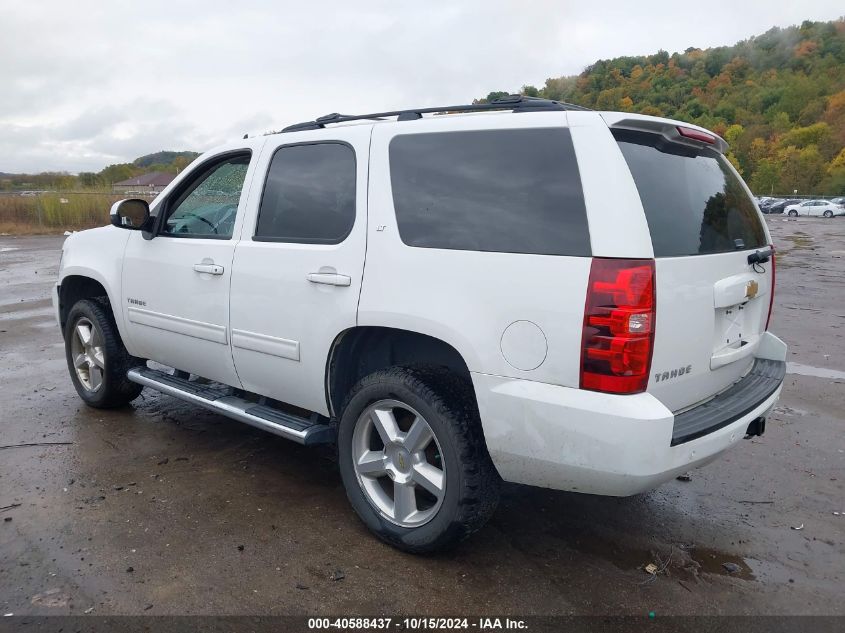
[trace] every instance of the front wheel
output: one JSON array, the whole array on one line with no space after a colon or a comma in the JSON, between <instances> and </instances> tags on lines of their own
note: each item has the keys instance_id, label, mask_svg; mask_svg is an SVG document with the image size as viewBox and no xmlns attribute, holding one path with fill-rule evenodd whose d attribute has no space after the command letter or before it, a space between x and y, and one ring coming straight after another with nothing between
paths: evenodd
<instances>
[{"instance_id":1,"label":"front wheel","mask_svg":"<svg viewBox=\"0 0 845 633\"><path fill-rule=\"evenodd\" d=\"M347 495L353 508L366 525L382 540L400 549L413 553L427 553L453 546L483 526L493 513L498 502L500 480L487 452L471 384L466 380L440 368L395 367L373 373L359 381L347 399L338 428L338 463Z\"/></svg>"},{"instance_id":2,"label":"front wheel","mask_svg":"<svg viewBox=\"0 0 845 633\"><path fill-rule=\"evenodd\" d=\"M70 309L64 334L67 363L73 384L82 400L90 406L97 408L112 408L127 404L141 393L142 386L128 380L126 376L128 370L143 362L127 353L110 312L101 302L94 300L80 300Z\"/></svg>"},{"instance_id":3,"label":"front wheel","mask_svg":"<svg viewBox=\"0 0 845 633\"><path fill-rule=\"evenodd\" d=\"M790 210L788 213L789 216L794 217L798 216L798 212L794 210Z\"/></svg>"},{"instance_id":4,"label":"front wheel","mask_svg":"<svg viewBox=\"0 0 845 633\"><path fill-rule=\"evenodd\" d=\"M833 216L833 212L829 210L825 210L827 211L824 211L823 216L826 218L832 218Z\"/></svg>"}]
</instances>

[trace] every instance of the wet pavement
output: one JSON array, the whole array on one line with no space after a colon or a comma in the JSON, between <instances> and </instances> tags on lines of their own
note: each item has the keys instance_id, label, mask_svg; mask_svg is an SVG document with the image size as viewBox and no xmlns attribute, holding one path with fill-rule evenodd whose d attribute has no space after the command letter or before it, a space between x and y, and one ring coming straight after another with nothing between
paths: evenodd
<instances>
[{"instance_id":1,"label":"wet pavement","mask_svg":"<svg viewBox=\"0 0 845 633\"><path fill-rule=\"evenodd\" d=\"M308 449L147 390L130 408L102 412L82 406L67 375L62 340L52 315L48 293L57 271L61 237L0 238L0 613L31 614L517 614L845 614L845 219L785 218L768 218L778 251L778 291L772 329L790 344L790 369L782 397L763 437L750 440L705 468L691 472L691 481L672 481L647 494L621 500L508 485L491 524L451 554L417 558L391 549L371 537L348 506L330 449ZM659 569L655 577L642 570L651 562ZM5 448L27 442L47 445Z\"/></svg>"}]
</instances>

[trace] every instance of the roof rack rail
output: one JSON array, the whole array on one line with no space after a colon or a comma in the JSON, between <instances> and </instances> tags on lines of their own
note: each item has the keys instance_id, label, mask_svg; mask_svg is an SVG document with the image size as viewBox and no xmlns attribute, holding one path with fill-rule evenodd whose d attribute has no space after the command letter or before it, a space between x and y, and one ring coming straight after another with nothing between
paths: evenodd
<instances>
[{"instance_id":1,"label":"roof rack rail","mask_svg":"<svg viewBox=\"0 0 845 633\"><path fill-rule=\"evenodd\" d=\"M590 110L588 108L564 102L521 95L510 95L486 103L420 108L356 115L347 115L336 113L329 114L319 117L314 120L294 124L281 129L282 133L307 130L323 129L327 124L340 123L359 120L380 120L390 117L395 117L399 121L421 119L423 114L450 113L501 110L511 110L515 112L555 111L572 110Z\"/></svg>"}]
</instances>

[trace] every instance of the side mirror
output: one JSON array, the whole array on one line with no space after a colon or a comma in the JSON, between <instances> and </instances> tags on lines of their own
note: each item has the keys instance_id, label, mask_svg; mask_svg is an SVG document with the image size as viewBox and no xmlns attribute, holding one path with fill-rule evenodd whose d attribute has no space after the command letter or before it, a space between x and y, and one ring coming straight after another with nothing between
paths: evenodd
<instances>
[{"instance_id":1,"label":"side mirror","mask_svg":"<svg viewBox=\"0 0 845 633\"><path fill-rule=\"evenodd\" d=\"M145 227L150 217L150 212L148 203L144 200L140 199L124 199L113 204L110 211L110 221L112 225L121 228L133 230L138 230Z\"/></svg>"}]
</instances>

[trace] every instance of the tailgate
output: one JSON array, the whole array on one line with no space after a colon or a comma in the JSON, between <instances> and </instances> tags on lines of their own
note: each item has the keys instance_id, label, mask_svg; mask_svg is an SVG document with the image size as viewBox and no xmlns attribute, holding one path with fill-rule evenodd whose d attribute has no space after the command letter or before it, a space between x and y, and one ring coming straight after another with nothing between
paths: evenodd
<instances>
[{"instance_id":1,"label":"tailgate","mask_svg":"<svg viewBox=\"0 0 845 633\"><path fill-rule=\"evenodd\" d=\"M770 240L762 218L741 178L714 144L677 143L665 134L627 129L612 130L635 181L649 225L655 257L656 306L655 337L648 390L674 412L685 410L727 389L750 371L761 336L766 330L773 284L773 258L751 265L748 256L759 251L768 255Z\"/></svg>"},{"instance_id":2,"label":"tailgate","mask_svg":"<svg viewBox=\"0 0 845 633\"><path fill-rule=\"evenodd\" d=\"M763 273L755 272L747 262L748 252L672 258L656 259L656 287L657 307L654 348L648 389L671 410L676 412L706 400L732 385L750 370L761 335L765 330L769 307L771 275L771 263L762 264Z\"/></svg>"}]
</instances>

